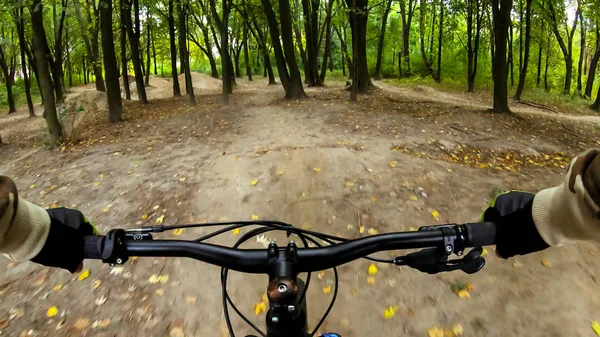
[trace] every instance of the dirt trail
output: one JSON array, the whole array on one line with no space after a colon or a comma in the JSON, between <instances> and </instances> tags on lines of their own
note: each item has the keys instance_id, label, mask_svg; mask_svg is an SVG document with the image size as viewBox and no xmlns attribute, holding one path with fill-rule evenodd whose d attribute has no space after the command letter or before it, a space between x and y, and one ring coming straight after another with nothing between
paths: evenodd
<instances>
[{"instance_id":1,"label":"dirt trail","mask_svg":"<svg viewBox=\"0 0 600 337\"><path fill-rule=\"evenodd\" d=\"M473 108L482 109L490 109L490 102L481 102L473 97L445 92L442 92L430 87L424 86L418 86L411 88L399 87L381 82L376 82L376 86L391 92L401 93L405 97L419 101L425 100L433 102ZM578 115L573 115L548 111L547 109L531 107L517 102L511 101L509 104L512 111L518 114L533 114L541 116L559 119L567 119L573 121L578 121L597 124L600 124L600 116L594 115L588 115L584 116Z\"/></svg>"},{"instance_id":2,"label":"dirt trail","mask_svg":"<svg viewBox=\"0 0 600 337\"><path fill-rule=\"evenodd\" d=\"M442 223L474 221L495 191L506 188L537 190L561 181L561 169L525 168L518 172L481 169L394 151L394 145L413 146L427 155L444 154L434 146L427 147L433 138L445 144L471 143L494 149L504 147L520 151L577 151L580 141L587 147L598 135L591 129L564 132L569 138L558 138L559 131L532 133L530 125L539 125L540 120L490 115L462 107L457 110L447 105L399 104L375 97L362 97L358 105L346 104L347 94L340 86L307 89L309 100L284 102L281 87L267 87L263 81L245 84L233 94L230 107L221 107L219 95L199 93L197 108L188 109L181 100L164 99L138 113L136 102L129 105L128 122L100 127L85 141L54 153L43 148L7 146L0 148L0 173L14 177L25 198L47 206L65 205L79 208L102 230L153 224L164 214L164 224L225 219L278 219L303 227L351 238L368 235L368 229L380 232L399 231L437 222L430 213L436 210ZM590 320L599 320L600 295L595 274L600 261L587 252L598 248L583 242L508 261L496 259L490 246L487 266L474 276L458 273L427 275L408 269L379 264L374 285L367 282L368 261L358 261L339 267L340 285L337 303L320 331L335 331L346 337L371 336L427 336L427 329L462 324L465 336L591 336ZM167 336L172 329L180 326L186 336L226 336L223 323L218 268L187 259L139 258L118 269L93 261L85 263L92 275L82 282L67 273L24 263L15 265L1 259L0 321L8 321L2 335L17 336L32 330L31 336ZM254 316L253 309L266 285L266 277L230 273L228 290L238 307L262 328L265 314ZM314 276L308 293L309 327L314 326L332 298L322 290L333 284L333 272L327 271L319 277ZM181 236L163 232L156 238L190 239L208 233L206 229L184 230ZM460 299L451 289L453 285L467 282L474 286L470 299ZM228 232L212 242L231 246L240 236ZM238 336L253 333L238 317L233 320ZM48 319L45 312L51 305L59 306L60 316ZM149 284L151 275L170 275L165 283ZM383 310L397 305L396 316L384 320ZM109 326L92 328L94 322L110 318ZM167 110L158 115L150 113L156 106ZM263 247L262 242L251 242L247 247ZM552 119L551 130L563 130ZM550 268L540 264L542 258L551 262ZM273 235L284 245L287 239L280 235ZM96 279L102 282L96 290L92 286ZM52 289L61 283L64 287L60 292Z\"/></svg>"}]
</instances>

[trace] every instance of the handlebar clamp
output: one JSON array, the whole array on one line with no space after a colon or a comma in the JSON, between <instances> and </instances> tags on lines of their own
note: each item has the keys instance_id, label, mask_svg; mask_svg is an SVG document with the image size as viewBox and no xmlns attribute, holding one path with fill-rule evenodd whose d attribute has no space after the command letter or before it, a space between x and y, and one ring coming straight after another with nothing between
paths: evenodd
<instances>
[{"instance_id":1,"label":"handlebar clamp","mask_svg":"<svg viewBox=\"0 0 600 337\"><path fill-rule=\"evenodd\" d=\"M102 249L101 256L103 262L106 263L122 265L128 260L128 256L126 251L125 240L127 234L124 230L120 229L113 229L115 230L110 230L104 238L102 245Z\"/></svg>"}]
</instances>

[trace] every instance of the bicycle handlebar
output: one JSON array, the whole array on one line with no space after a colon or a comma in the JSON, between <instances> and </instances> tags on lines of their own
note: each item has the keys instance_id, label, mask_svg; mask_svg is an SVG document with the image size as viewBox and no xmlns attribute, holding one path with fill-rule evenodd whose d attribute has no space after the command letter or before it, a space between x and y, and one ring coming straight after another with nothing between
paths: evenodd
<instances>
[{"instance_id":1,"label":"bicycle handlebar","mask_svg":"<svg viewBox=\"0 0 600 337\"><path fill-rule=\"evenodd\" d=\"M422 227L417 232L403 232L380 234L347 241L323 247L297 249L297 272L312 272L332 268L377 252L391 250L436 247L446 247L448 254L461 251L465 248L488 245L494 245L496 237L496 224L489 222L458 225L449 225ZM126 240L116 243L105 240L106 236L85 236L84 241L84 258L89 259L108 259L106 251L114 249L106 246L121 244L124 256L187 257L240 272L259 274L269 273L269 258L267 249L236 249L212 244L178 240ZM450 235L453 240L448 242ZM453 242L448 249L449 242Z\"/></svg>"}]
</instances>

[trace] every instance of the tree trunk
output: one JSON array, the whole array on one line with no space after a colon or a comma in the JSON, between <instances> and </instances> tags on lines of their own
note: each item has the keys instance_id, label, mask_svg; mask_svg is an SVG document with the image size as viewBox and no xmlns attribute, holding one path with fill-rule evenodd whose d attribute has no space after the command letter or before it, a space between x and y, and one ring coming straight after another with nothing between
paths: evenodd
<instances>
[{"instance_id":1,"label":"tree trunk","mask_svg":"<svg viewBox=\"0 0 600 337\"><path fill-rule=\"evenodd\" d=\"M300 27L298 25L294 25L294 30L296 39L296 43L300 52L301 62L302 60L303 69L305 76L305 78L308 73L307 66L308 66L307 59L306 51L305 50L302 41L302 35Z\"/></svg>"},{"instance_id":2,"label":"tree trunk","mask_svg":"<svg viewBox=\"0 0 600 337\"><path fill-rule=\"evenodd\" d=\"M369 76L366 52L366 40L368 13L368 0L347 0L345 1L350 9L349 16L349 20L351 24L352 34L352 40L353 44L352 48L353 52L353 60L352 64L353 72L357 73L352 77L356 79L352 83L351 91L355 89L357 93L369 93L373 85ZM354 1L355 1L357 7L351 7Z\"/></svg>"},{"instance_id":3,"label":"tree trunk","mask_svg":"<svg viewBox=\"0 0 600 337\"><path fill-rule=\"evenodd\" d=\"M189 62L189 56L186 43L187 38L187 17L188 5L184 5L182 0L180 0L178 8L179 10L179 38L180 58L181 66L184 71L185 82L186 88L186 93L188 97L188 103L195 107L196 103L194 91Z\"/></svg>"},{"instance_id":4,"label":"tree trunk","mask_svg":"<svg viewBox=\"0 0 600 337\"><path fill-rule=\"evenodd\" d=\"M341 46L343 76L346 77L346 74L344 70L346 65L348 67L349 71L349 75L352 79L353 77L353 70L352 63L349 56L346 40L345 35L345 28L343 31L344 33L340 32L340 31L337 26L333 26L334 30L335 31Z\"/></svg>"},{"instance_id":5,"label":"tree trunk","mask_svg":"<svg viewBox=\"0 0 600 337\"><path fill-rule=\"evenodd\" d=\"M440 3L440 17L438 37L438 43L437 72L437 76L434 76L434 80L439 83L441 80L441 66L442 60L443 38L443 31L444 13L445 5L443 1L443 0Z\"/></svg>"},{"instance_id":6,"label":"tree trunk","mask_svg":"<svg viewBox=\"0 0 600 337\"><path fill-rule=\"evenodd\" d=\"M129 38L130 43L130 47L131 57L134 69L134 73L136 84L136 86L139 102L143 104L147 104L148 102L144 82L144 78L142 72L142 68L140 55L139 36L135 34L134 28L132 24L131 13L131 2L127 2L125 5L125 11L124 15L125 21L125 25L127 29L127 34ZM129 1L127 0L120 0L123 1Z\"/></svg>"},{"instance_id":7,"label":"tree trunk","mask_svg":"<svg viewBox=\"0 0 600 337\"><path fill-rule=\"evenodd\" d=\"M411 77L410 56L410 41L409 39L412 19L416 5L416 0L404 0L400 0L400 8L402 23L402 53L404 61L406 65L406 73L403 75L406 77ZM408 10L407 12L406 3L408 1Z\"/></svg>"},{"instance_id":8,"label":"tree trunk","mask_svg":"<svg viewBox=\"0 0 600 337\"><path fill-rule=\"evenodd\" d=\"M506 53L507 51L507 38L510 21L510 15L512 7L512 0L492 0L492 11L494 30L495 54L493 68L494 90L493 111L499 113L510 112L508 104L507 71Z\"/></svg>"},{"instance_id":9,"label":"tree trunk","mask_svg":"<svg viewBox=\"0 0 600 337\"><path fill-rule=\"evenodd\" d=\"M540 37L539 42L538 57L537 68L536 87L539 87L541 81L542 59L542 50L543 52L542 44L542 40ZM541 31L544 32L544 22L542 19L542 26Z\"/></svg>"},{"instance_id":10,"label":"tree trunk","mask_svg":"<svg viewBox=\"0 0 600 337\"><path fill-rule=\"evenodd\" d=\"M384 12L382 16L381 26L379 36L377 52L377 57L375 70L374 75L375 80L381 80L381 69L383 57L383 53L385 38L385 34L387 25L387 21L389 14L391 8L392 0L387 0L385 6Z\"/></svg>"},{"instance_id":11,"label":"tree trunk","mask_svg":"<svg viewBox=\"0 0 600 337\"><path fill-rule=\"evenodd\" d=\"M212 52L212 46L210 42L209 34L209 30L203 22L203 21L199 19L197 15L192 10L191 12L192 16L203 34L205 47L198 46L204 52L208 59L211 67L211 76L214 78L220 78L216 63L214 56Z\"/></svg>"},{"instance_id":12,"label":"tree trunk","mask_svg":"<svg viewBox=\"0 0 600 337\"><path fill-rule=\"evenodd\" d=\"M149 86L149 81L151 66L151 56L150 52L151 42L150 35L151 37L151 31L150 22L151 18L147 18L146 23L147 21L146 38L146 57L145 86Z\"/></svg>"},{"instance_id":13,"label":"tree trunk","mask_svg":"<svg viewBox=\"0 0 600 337\"><path fill-rule=\"evenodd\" d=\"M122 80L126 99L131 101L131 94L129 80L128 70L127 49L127 37L126 26L124 18L124 15L126 15L126 12L124 8L124 4L126 0L119 0L120 24L120 53L122 68Z\"/></svg>"},{"instance_id":14,"label":"tree trunk","mask_svg":"<svg viewBox=\"0 0 600 337\"><path fill-rule=\"evenodd\" d=\"M240 62L241 51L236 52L235 48L233 51L235 62L235 73L236 77L242 77L241 73ZM242 43L243 45L243 42Z\"/></svg>"},{"instance_id":15,"label":"tree trunk","mask_svg":"<svg viewBox=\"0 0 600 337\"><path fill-rule=\"evenodd\" d=\"M565 62L565 81L563 91L564 94L570 94L571 83L572 79L572 61L573 63L572 46L573 38L577 25L580 14L579 3L578 5L572 27L571 26L570 32L567 26L565 29L567 33L567 41L566 44L560 33L554 5L551 0L547 4L550 16L552 28L561 49Z\"/></svg>"},{"instance_id":16,"label":"tree trunk","mask_svg":"<svg viewBox=\"0 0 600 337\"><path fill-rule=\"evenodd\" d=\"M585 93L585 97L591 98L592 90L598 62L600 59L600 28L596 22L596 48L589 67L586 83Z\"/></svg>"},{"instance_id":17,"label":"tree trunk","mask_svg":"<svg viewBox=\"0 0 600 337\"><path fill-rule=\"evenodd\" d=\"M152 39L152 49L153 59L154 71L154 75L158 76L157 65L156 49L155 44L155 37L153 34Z\"/></svg>"},{"instance_id":18,"label":"tree trunk","mask_svg":"<svg viewBox=\"0 0 600 337\"><path fill-rule=\"evenodd\" d=\"M291 12L289 0L279 0L279 14L281 29L281 37L285 58L289 70L290 84L289 99L302 99L306 97L303 87L301 76L299 71L295 54L295 50L293 36ZM288 96L287 91L285 96Z\"/></svg>"},{"instance_id":19,"label":"tree trunk","mask_svg":"<svg viewBox=\"0 0 600 337\"><path fill-rule=\"evenodd\" d=\"M106 89L110 123L114 123L122 120L122 103L120 94L119 79L119 72L115 54L113 30L112 14L113 10L112 4L112 0L101 0L99 5L100 19L100 25L102 37L102 44L104 68L106 73Z\"/></svg>"},{"instance_id":20,"label":"tree trunk","mask_svg":"<svg viewBox=\"0 0 600 337\"><path fill-rule=\"evenodd\" d=\"M263 61L264 71L263 77L268 76L268 85L272 85L276 84L268 50L266 43L266 39L261 30L257 25L255 17L251 17L251 22L248 23L248 28L254 37L257 42L259 50L263 57ZM252 29L252 25L254 25L255 29ZM248 17L247 13L245 16Z\"/></svg>"},{"instance_id":21,"label":"tree trunk","mask_svg":"<svg viewBox=\"0 0 600 337\"><path fill-rule=\"evenodd\" d=\"M513 46L513 30L512 21L509 25L508 50L508 69L510 76L510 87L514 86L514 67Z\"/></svg>"},{"instance_id":22,"label":"tree trunk","mask_svg":"<svg viewBox=\"0 0 600 337\"><path fill-rule=\"evenodd\" d=\"M24 11L22 7L15 10L15 22L17 27L17 31L19 43L21 65L22 75L23 73L24 86L28 108L30 118L35 116L34 108L31 95L30 84L30 74L28 74L27 66L26 51L27 46L25 36L25 28L23 15Z\"/></svg>"},{"instance_id":23,"label":"tree trunk","mask_svg":"<svg viewBox=\"0 0 600 337\"><path fill-rule=\"evenodd\" d=\"M317 86L321 86L322 84L319 77L318 70L318 13L320 0L302 0L302 5L304 17L305 34L306 44L306 55L307 63L305 77L309 87ZM282 32L285 19L280 19L282 24ZM289 0L279 0L281 1L286 1L289 9ZM291 14L287 13L289 15L291 21Z\"/></svg>"},{"instance_id":24,"label":"tree trunk","mask_svg":"<svg viewBox=\"0 0 600 337\"><path fill-rule=\"evenodd\" d=\"M243 29L243 45L244 59L246 70L246 76L248 76L248 81L253 81L252 74L252 69L249 58L248 39L249 41L247 23L245 23Z\"/></svg>"},{"instance_id":25,"label":"tree trunk","mask_svg":"<svg viewBox=\"0 0 600 337\"><path fill-rule=\"evenodd\" d=\"M64 83L63 76L62 62L63 58L62 39L62 35L66 13L67 0L61 0L61 12L59 22L56 22L56 4L53 4L54 33L54 60L52 70L52 75L54 83L54 89L56 96L56 102L59 103L63 102L64 98L64 93L62 83Z\"/></svg>"},{"instance_id":26,"label":"tree trunk","mask_svg":"<svg viewBox=\"0 0 600 337\"><path fill-rule=\"evenodd\" d=\"M43 21L43 10L41 0L34 0L31 9L31 16L35 56L37 64L38 74L40 85L40 91L43 92L45 115L50 137L50 146L55 147L59 145L63 142L61 125L60 125L57 114L54 94L54 90L52 86L51 77L48 65L47 51L49 50L46 39Z\"/></svg>"},{"instance_id":27,"label":"tree trunk","mask_svg":"<svg viewBox=\"0 0 600 337\"><path fill-rule=\"evenodd\" d=\"M331 19L334 0L329 0L327 10L326 8L325 29L325 43L322 60L321 68L321 72L319 76L319 80L322 85L325 80L326 73L327 67L327 60L331 58L332 42L331 23Z\"/></svg>"},{"instance_id":28,"label":"tree trunk","mask_svg":"<svg viewBox=\"0 0 600 337\"><path fill-rule=\"evenodd\" d=\"M551 41L550 34L548 34L547 46L546 51L545 67L544 76L544 87L547 92L549 92L550 88L548 80L549 57L551 51L550 49L550 45Z\"/></svg>"},{"instance_id":29,"label":"tree trunk","mask_svg":"<svg viewBox=\"0 0 600 337\"><path fill-rule=\"evenodd\" d=\"M434 73L431 60L429 60L428 53L425 47L425 20L427 9L425 0L420 0L419 28L420 46L420 50L423 62L426 72L423 77ZM469 23L469 20L467 20L467 35L470 36ZM472 15L468 15L467 18L472 17ZM467 42L470 42L470 37L469 37ZM435 16L435 13L432 12L432 15ZM428 51L431 52L431 50Z\"/></svg>"},{"instance_id":30,"label":"tree trunk","mask_svg":"<svg viewBox=\"0 0 600 337\"><path fill-rule=\"evenodd\" d=\"M531 39L531 10L532 0L526 0L526 7L525 22L526 26L525 30L524 53L522 56L521 69L519 75L519 80L517 89L515 95L515 99L519 101L521 98L524 88L529 58Z\"/></svg>"},{"instance_id":31,"label":"tree trunk","mask_svg":"<svg viewBox=\"0 0 600 337\"><path fill-rule=\"evenodd\" d=\"M175 39L174 8L173 0L168 0L168 27L169 31L170 53L171 69L173 92L173 96L177 97L181 96L180 85L179 85L177 69L177 53Z\"/></svg>"},{"instance_id":32,"label":"tree trunk","mask_svg":"<svg viewBox=\"0 0 600 337\"><path fill-rule=\"evenodd\" d=\"M582 15L580 11L580 54L578 63L577 82L576 94L582 96L582 81L583 65L585 56L586 42L586 34L585 23Z\"/></svg>"},{"instance_id":33,"label":"tree trunk","mask_svg":"<svg viewBox=\"0 0 600 337\"><path fill-rule=\"evenodd\" d=\"M92 16L92 11L96 21L99 21L97 15L97 8L85 8L87 16L87 22L84 21L79 5L79 0L74 0L74 5L77 19L86 48L87 54L88 65L92 67L95 77L96 90L103 92L105 91L105 87L102 74L102 69L98 57L99 59L98 23L93 23L94 19ZM88 72L88 83L89 81L89 74Z\"/></svg>"}]
</instances>

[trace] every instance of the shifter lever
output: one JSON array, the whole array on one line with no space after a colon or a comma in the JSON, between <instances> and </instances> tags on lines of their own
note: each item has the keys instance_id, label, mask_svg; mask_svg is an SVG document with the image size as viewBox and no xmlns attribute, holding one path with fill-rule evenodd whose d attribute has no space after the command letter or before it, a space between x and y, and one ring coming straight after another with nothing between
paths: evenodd
<instances>
[{"instance_id":1,"label":"shifter lever","mask_svg":"<svg viewBox=\"0 0 600 337\"><path fill-rule=\"evenodd\" d=\"M405 265L423 272L430 274L436 274L440 272L445 272L457 270L461 270L466 273L472 274L480 270L485 264L485 259L481 257L482 249L480 246L473 249L461 259L448 260L448 256L444 250L439 248L434 248L424 249L420 251L403 256L394 258L394 263L400 266Z\"/></svg>"}]
</instances>

